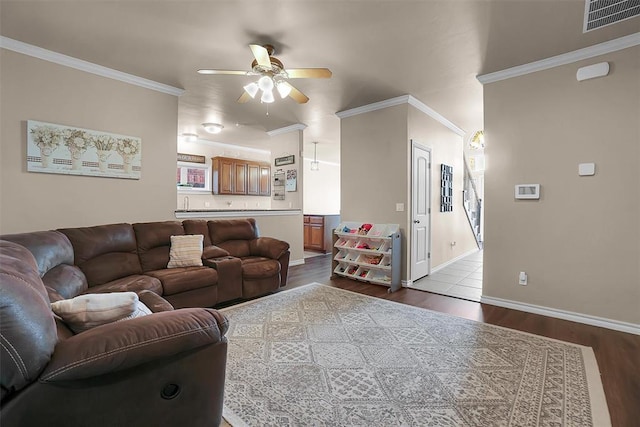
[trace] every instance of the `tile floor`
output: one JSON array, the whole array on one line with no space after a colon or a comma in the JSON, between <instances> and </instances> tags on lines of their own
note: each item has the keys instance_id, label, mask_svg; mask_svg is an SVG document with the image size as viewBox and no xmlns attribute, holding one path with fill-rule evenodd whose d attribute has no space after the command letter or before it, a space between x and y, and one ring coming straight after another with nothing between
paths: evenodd
<instances>
[{"instance_id":1,"label":"tile floor","mask_svg":"<svg viewBox=\"0 0 640 427\"><path fill-rule=\"evenodd\" d=\"M482 290L483 251L478 251L439 270L417 281L410 286L412 288L440 294L452 296L475 301L480 301Z\"/></svg>"}]
</instances>

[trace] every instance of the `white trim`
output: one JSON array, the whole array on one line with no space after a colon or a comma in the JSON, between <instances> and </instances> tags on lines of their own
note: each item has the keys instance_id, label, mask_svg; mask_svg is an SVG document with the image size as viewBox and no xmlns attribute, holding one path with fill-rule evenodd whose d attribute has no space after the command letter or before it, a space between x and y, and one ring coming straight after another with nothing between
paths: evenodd
<instances>
[{"instance_id":1,"label":"white trim","mask_svg":"<svg viewBox=\"0 0 640 427\"><path fill-rule=\"evenodd\" d=\"M6 37L0 35L0 47L9 50L54 63L104 77L175 96L180 96L184 94L185 90L119 71L86 61L62 54Z\"/></svg>"},{"instance_id":2,"label":"white trim","mask_svg":"<svg viewBox=\"0 0 640 427\"><path fill-rule=\"evenodd\" d=\"M266 210L262 211L258 210L210 210L192 211L176 210L175 215L176 219L194 218L238 218L268 216L291 216L302 215L301 210L297 209L291 210Z\"/></svg>"},{"instance_id":3,"label":"white trim","mask_svg":"<svg viewBox=\"0 0 640 427\"><path fill-rule=\"evenodd\" d=\"M483 84L486 84L508 79L572 63L636 46L640 44L640 32L612 40L545 59L513 67L495 72L477 76L478 81Z\"/></svg>"},{"instance_id":4,"label":"white trim","mask_svg":"<svg viewBox=\"0 0 640 427\"><path fill-rule=\"evenodd\" d=\"M241 146L241 145L232 144L213 141L201 138L199 138L194 142L188 144L197 144L215 146L221 147L222 149L229 148L236 150L259 153L260 154L271 155L271 151L257 148Z\"/></svg>"},{"instance_id":5,"label":"white trim","mask_svg":"<svg viewBox=\"0 0 640 427\"><path fill-rule=\"evenodd\" d=\"M293 260L289 262L289 266L293 266L306 264L305 263L304 257L303 259Z\"/></svg>"},{"instance_id":6,"label":"white trim","mask_svg":"<svg viewBox=\"0 0 640 427\"><path fill-rule=\"evenodd\" d=\"M440 114L428 106L411 95L403 95L397 97L346 110L337 112L336 115L341 119L382 109L407 103L439 122L460 136L465 136L465 131L457 126Z\"/></svg>"},{"instance_id":7,"label":"white trim","mask_svg":"<svg viewBox=\"0 0 640 427\"><path fill-rule=\"evenodd\" d=\"M412 106L434 119L448 128L460 136L464 136L466 132L465 131L425 104L412 96L409 96L408 104Z\"/></svg>"},{"instance_id":8,"label":"white trim","mask_svg":"<svg viewBox=\"0 0 640 427\"><path fill-rule=\"evenodd\" d=\"M432 269L430 274L432 274L468 256L478 252L481 250L479 249L473 249L456 257L435 267Z\"/></svg>"},{"instance_id":9,"label":"white trim","mask_svg":"<svg viewBox=\"0 0 640 427\"><path fill-rule=\"evenodd\" d=\"M269 131L266 132L270 137L283 134L295 131L301 131L307 128L307 125L301 123L297 123L292 125L276 129Z\"/></svg>"},{"instance_id":10,"label":"white trim","mask_svg":"<svg viewBox=\"0 0 640 427\"><path fill-rule=\"evenodd\" d=\"M483 295L480 301L482 303L532 313L590 325L619 331L633 334L640 335L640 325L631 323L579 313L559 309L518 302L504 299L485 296Z\"/></svg>"},{"instance_id":11,"label":"white trim","mask_svg":"<svg viewBox=\"0 0 640 427\"><path fill-rule=\"evenodd\" d=\"M412 286L413 282L413 281L409 279L410 280L401 280L401 287L405 287L407 288Z\"/></svg>"}]
</instances>

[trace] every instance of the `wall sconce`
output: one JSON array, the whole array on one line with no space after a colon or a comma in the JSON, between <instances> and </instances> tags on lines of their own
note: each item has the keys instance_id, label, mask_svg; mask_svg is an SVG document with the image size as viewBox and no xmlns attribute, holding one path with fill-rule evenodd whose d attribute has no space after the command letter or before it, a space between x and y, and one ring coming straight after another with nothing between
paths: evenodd
<instances>
[{"instance_id":1,"label":"wall sconce","mask_svg":"<svg viewBox=\"0 0 640 427\"><path fill-rule=\"evenodd\" d=\"M203 123L202 125L205 130L209 133L213 134L217 134L221 132L224 127L223 125L216 123Z\"/></svg>"},{"instance_id":2,"label":"wall sconce","mask_svg":"<svg viewBox=\"0 0 640 427\"><path fill-rule=\"evenodd\" d=\"M317 160L317 146L318 142L313 142L314 146L314 159L311 163L311 168L309 168L313 171L318 171L319 169L319 163Z\"/></svg>"}]
</instances>

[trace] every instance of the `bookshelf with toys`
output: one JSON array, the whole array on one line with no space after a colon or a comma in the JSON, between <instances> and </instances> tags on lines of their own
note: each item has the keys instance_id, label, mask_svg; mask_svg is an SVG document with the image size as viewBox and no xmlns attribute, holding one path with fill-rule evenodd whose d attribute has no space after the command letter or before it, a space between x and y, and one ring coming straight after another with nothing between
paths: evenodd
<instances>
[{"instance_id":1,"label":"bookshelf with toys","mask_svg":"<svg viewBox=\"0 0 640 427\"><path fill-rule=\"evenodd\" d=\"M398 224L373 224L357 222L341 222L333 232L333 257L332 266L333 272L332 277L340 276L386 286L389 287L389 293L401 288L400 273L400 233Z\"/></svg>"}]
</instances>

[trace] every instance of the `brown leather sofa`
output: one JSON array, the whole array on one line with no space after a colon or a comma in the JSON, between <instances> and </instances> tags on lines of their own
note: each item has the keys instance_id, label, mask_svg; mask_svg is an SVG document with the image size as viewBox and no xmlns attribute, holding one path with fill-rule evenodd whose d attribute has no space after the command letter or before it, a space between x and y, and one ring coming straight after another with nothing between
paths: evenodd
<instances>
[{"instance_id":1,"label":"brown leather sofa","mask_svg":"<svg viewBox=\"0 0 640 427\"><path fill-rule=\"evenodd\" d=\"M226 332L228 325L225 317L213 309L193 308L175 310L153 291L140 290L140 297L155 313L142 317L103 325L75 335L52 314L49 298L66 298L87 291L86 273L104 287L112 279L124 283L126 276L133 287L158 289L160 279L142 275L136 262L136 248L130 245L130 233L112 234L110 242L102 242L102 247L121 248L123 252L111 252L110 267L121 272L113 275L94 265L89 268L91 247L79 250L78 260L84 270L73 265L73 251L66 236L58 231L29 233L41 243L27 248L14 242L0 241L0 393L0 423L1 427L160 426L178 425L201 426L217 426L221 420L227 348ZM124 272L133 274L113 279ZM122 231L127 227L115 227Z\"/></svg>"},{"instance_id":2,"label":"brown leather sofa","mask_svg":"<svg viewBox=\"0 0 640 427\"><path fill-rule=\"evenodd\" d=\"M45 285L52 300L71 298L79 294L124 291L140 292L146 290L161 296L176 308L193 307L210 307L239 298L250 298L276 291L280 287L286 285L290 253L288 243L272 238L260 236L254 218L227 220L196 220L155 222L130 224L124 223L16 234L0 236L4 240L15 242L27 248L35 256ZM203 266L167 268L172 235L200 234L204 236Z\"/></svg>"}]
</instances>

